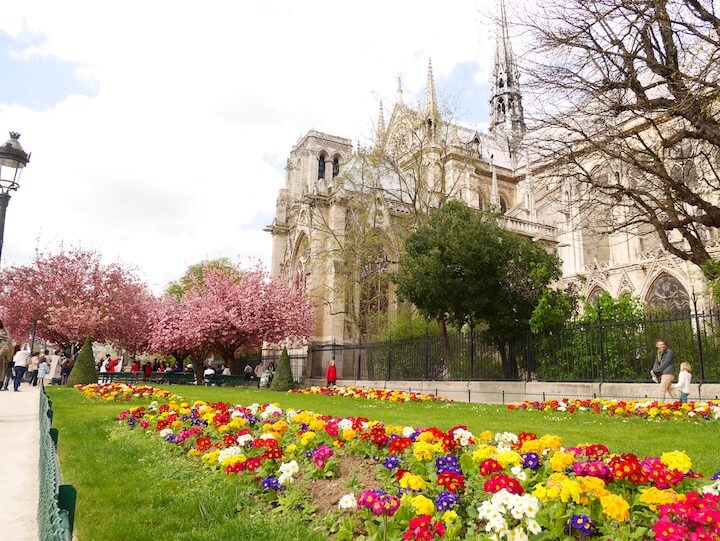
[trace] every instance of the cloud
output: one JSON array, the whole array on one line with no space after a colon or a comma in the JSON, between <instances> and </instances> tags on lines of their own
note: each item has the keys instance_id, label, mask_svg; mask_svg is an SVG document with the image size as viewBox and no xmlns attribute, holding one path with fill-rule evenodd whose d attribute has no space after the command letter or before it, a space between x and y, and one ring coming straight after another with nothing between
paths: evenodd
<instances>
[{"instance_id":1,"label":"cloud","mask_svg":"<svg viewBox=\"0 0 720 541\"><path fill-rule=\"evenodd\" d=\"M23 147L33 153L20 189L10 203L2 265L27 262L41 234L41 244L66 243L101 249L109 260L120 259L139 267L156 290L183 272L186 266L206 257L227 256L242 260L259 259L269 265L272 238L259 227L260 218L273 216L277 191L285 184L284 161L297 137L312 128L358 140L371 135L379 98L389 107L394 101L397 75L402 75L407 97L422 99L428 55L432 58L437 83L473 85L473 65L486 83L491 61L492 32L481 19L486 3L460 3L441 9L432 1L340 3L327 1L299 2L151 2L44 2L28 0L4 7L0 30L11 36L19 53L73 65L74 75L95 85L96 93L71 93L43 110L9 100L0 92L0 129L21 130ZM478 89L444 88L444 94L470 96L459 110L478 107ZM22 35L40 37L25 45ZM483 120L470 114L473 123Z\"/></svg>"}]
</instances>

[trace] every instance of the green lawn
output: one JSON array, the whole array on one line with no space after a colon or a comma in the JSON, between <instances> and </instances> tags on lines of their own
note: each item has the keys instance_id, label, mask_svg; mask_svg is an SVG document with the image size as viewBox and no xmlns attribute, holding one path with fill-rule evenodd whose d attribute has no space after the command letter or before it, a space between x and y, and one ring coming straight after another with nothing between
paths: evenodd
<instances>
[{"instance_id":1,"label":"green lawn","mask_svg":"<svg viewBox=\"0 0 720 541\"><path fill-rule=\"evenodd\" d=\"M65 388L49 388L48 393L53 401L54 424L60 431L59 450L64 480L79 489L76 528L80 540L223 540L227 539L260 540L327 539L326 535L315 533L292 517L279 514L245 494L236 479L204 470L195 462L179 454L179 450L148 434L118 427L112 420L129 404L88 402L78 391ZM530 431L540 434L556 434L562 436L566 445L588 442L604 443L613 451L652 455L675 449L685 450L691 457L698 471L708 475L720 469L720 459L717 450L720 433L719 423L657 422L612 418L591 414L574 415L557 413L507 411L503 406L470 404L418 403L398 404L319 396L292 395L253 389L174 386L168 388L190 400L228 401L233 403L274 402L285 408L301 408L338 416L360 416L395 424L446 428L465 423L471 431Z\"/></svg>"}]
</instances>

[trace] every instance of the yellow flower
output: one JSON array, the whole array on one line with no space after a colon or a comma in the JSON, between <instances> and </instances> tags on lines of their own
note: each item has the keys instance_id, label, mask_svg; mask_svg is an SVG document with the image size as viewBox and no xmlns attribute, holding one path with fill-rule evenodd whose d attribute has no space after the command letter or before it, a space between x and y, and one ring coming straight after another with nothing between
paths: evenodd
<instances>
[{"instance_id":1,"label":"yellow flower","mask_svg":"<svg viewBox=\"0 0 720 541\"><path fill-rule=\"evenodd\" d=\"M554 450L559 450L562 446L562 438L558 436L552 435L545 435L538 439L541 450L547 449Z\"/></svg>"},{"instance_id":2,"label":"yellow flower","mask_svg":"<svg viewBox=\"0 0 720 541\"><path fill-rule=\"evenodd\" d=\"M303 433L300 439L301 439L301 445L306 446L316 438L316 433L311 431L310 431Z\"/></svg>"},{"instance_id":3,"label":"yellow flower","mask_svg":"<svg viewBox=\"0 0 720 541\"><path fill-rule=\"evenodd\" d=\"M420 442L432 443L435 439L435 437L433 433L429 431L425 431L425 432L420 433L417 438L417 441Z\"/></svg>"},{"instance_id":4,"label":"yellow flower","mask_svg":"<svg viewBox=\"0 0 720 541\"><path fill-rule=\"evenodd\" d=\"M449 510L450 511L446 511L441 517L441 520L447 524L457 519L458 517L457 513L455 511Z\"/></svg>"},{"instance_id":5,"label":"yellow flower","mask_svg":"<svg viewBox=\"0 0 720 541\"><path fill-rule=\"evenodd\" d=\"M422 478L416 475L411 473L407 473L401 478L399 483L402 488L409 488L416 491L425 489L426 485Z\"/></svg>"},{"instance_id":6,"label":"yellow flower","mask_svg":"<svg viewBox=\"0 0 720 541\"><path fill-rule=\"evenodd\" d=\"M351 429L347 429L342 431L342 438L347 441L351 440L355 437L357 433L355 430Z\"/></svg>"},{"instance_id":7,"label":"yellow flower","mask_svg":"<svg viewBox=\"0 0 720 541\"><path fill-rule=\"evenodd\" d=\"M480 441L487 442L492 440L494 436L493 432L489 431L482 431L478 437Z\"/></svg>"},{"instance_id":8,"label":"yellow flower","mask_svg":"<svg viewBox=\"0 0 720 541\"><path fill-rule=\"evenodd\" d=\"M639 501L647 504L654 510L656 509L655 505L669 504L684 500L685 499L684 495L681 495L670 489L661 490L655 487L648 487L640 489L640 496Z\"/></svg>"},{"instance_id":9,"label":"yellow flower","mask_svg":"<svg viewBox=\"0 0 720 541\"><path fill-rule=\"evenodd\" d=\"M559 451L554 453L550 460L550 464L552 469L556 472L560 472L564 471L575 462L575 455L571 453Z\"/></svg>"},{"instance_id":10,"label":"yellow flower","mask_svg":"<svg viewBox=\"0 0 720 541\"><path fill-rule=\"evenodd\" d=\"M609 517L619 522L625 521L629 519L629 505L622 497L614 494L609 494L600 498L603 512Z\"/></svg>"},{"instance_id":11,"label":"yellow flower","mask_svg":"<svg viewBox=\"0 0 720 541\"><path fill-rule=\"evenodd\" d=\"M412 507L415 509L416 515L432 515L434 512L434 504L432 500L422 495L418 495L412 499Z\"/></svg>"},{"instance_id":12,"label":"yellow flower","mask_svg":"<svg viewBox=\"0 0 720 541\"><path fill-rule=\"evenodd\" d=\"M492 457L497 449L493 446L483 445L479 445L472 455L473 460L477 463L479 463L488 458Z\"/></svg>"},{"instance_id":13,"label":"yellow flower","mask_svg":"<svg viewBox=\"0 0 720 541\"><path fill-rule=\"evenodd\" d=\"M523 461L522 457L516 452L511 450L506 450L498 453L495 458L504 468L510 465L517 465L522 463Z\"/></svg>"},{"instance_id":14,"label":"yellow flower","mask_svg":"<svg viewBox=\"0 0 720 541\"><path fill-rule=\"evenodd\" d=\"M413 454L416 460L421 461L428 461L432 460L435 452L439 449L437 445L421 441L417 441L413 446Z\"/></svg>"},{"instance_id":15,"label":"yellow flower","mask_svg":"<svg viewBox=\"0 0 720 541\"><path fill-rule=\"evenodd\" d=\"M289 456L294 454L297 449L297 446L294 444L289 444L285 449L285 454Z\"/></svg>"},{"instance_id":16,"label":"yellow flower","mask_svg":"<svg viewBox=\"0 0 720 541\"><path fill-rule=\"evenodd\" d=\"M584 476L577 478L577 479L580 484L581 491L596 497L601 497L606 495L609 493L603 480L599 478L590 476Z\"/></svg>"},{"instance_id":17,"label":"yellow flower","mask_svg":"<svg viewBox=\"0 0 720 541\"><path fill-rule=\"evenodd\" d=\"M686 474L692 469L692 463L690 457L682 451L672 451L661 454L661 462L666 465L670 470L674 469Z\"/></svg>"}]
</instances>

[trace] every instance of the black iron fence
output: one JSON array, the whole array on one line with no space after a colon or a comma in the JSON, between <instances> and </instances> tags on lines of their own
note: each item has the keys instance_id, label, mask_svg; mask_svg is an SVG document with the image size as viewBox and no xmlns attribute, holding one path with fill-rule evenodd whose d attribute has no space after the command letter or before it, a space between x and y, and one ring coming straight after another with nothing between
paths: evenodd
<instances>
[{"instance_id":1,"label":"black iron fence","mask_svg":"<svg viewBox=\"0 0 720 541\"><path fill-rule=\"evenodd\" d=\"M647 382L654 357L656 339L662 338L674 352L676 372L681 362L686 361L692 365L695 383L720 383L720 315L717 311L697 312L655 315L632 321L600 321L589 324L573 324L557 330L536 334L523 330L506 337L498 337L486 332L471 332L451 335L446 338L435 337L376 343L314 345L310 348L308 364L310 378L323 378L330 358L335 358L339 378L362 380L433 380L460 381L467 380Z\"/></svg>"}]
</instances>

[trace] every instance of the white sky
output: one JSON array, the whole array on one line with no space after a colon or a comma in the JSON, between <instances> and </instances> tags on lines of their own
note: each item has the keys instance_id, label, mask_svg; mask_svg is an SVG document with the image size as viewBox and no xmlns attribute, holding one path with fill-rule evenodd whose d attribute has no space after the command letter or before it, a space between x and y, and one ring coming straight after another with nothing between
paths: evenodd
<instances>
[{"instance_id":1,"label":"white sky","mask_svg":"<svg viewBox=\"0 0 720 541\"><path fill-rule=\"evenodd\" d=\"M8 210L2 266L27 263L36 247L52 248L60 244L100 249L108 261L121 260L136 267L156 292L190 265L205 258L225 256L245 264L257 258L269 265L271 237L261 229L272 220L278 188L284 185L283 165L297 137L312 128L357 140L369 137L381 97L389 110L394 100L397 75L402 75L406 96L422 97L428 56L432 58L438 89L461 102L461 108L487 107L485 103L462 103L463 87L486 85L491 65L494 0L480 0L442 3L435 1L350 2L290 1L124 2L28 1L3 2L0 29L13 47L0 53L33 66L38 60L64 62L98 91L64 96L47 107L31 107L9 97L7 76L0 85L0 144L10 129L22 132L21 143L33 156ZM472 77L458 80L457 67L474 65Z\"/></svg>"}]
</instances>

